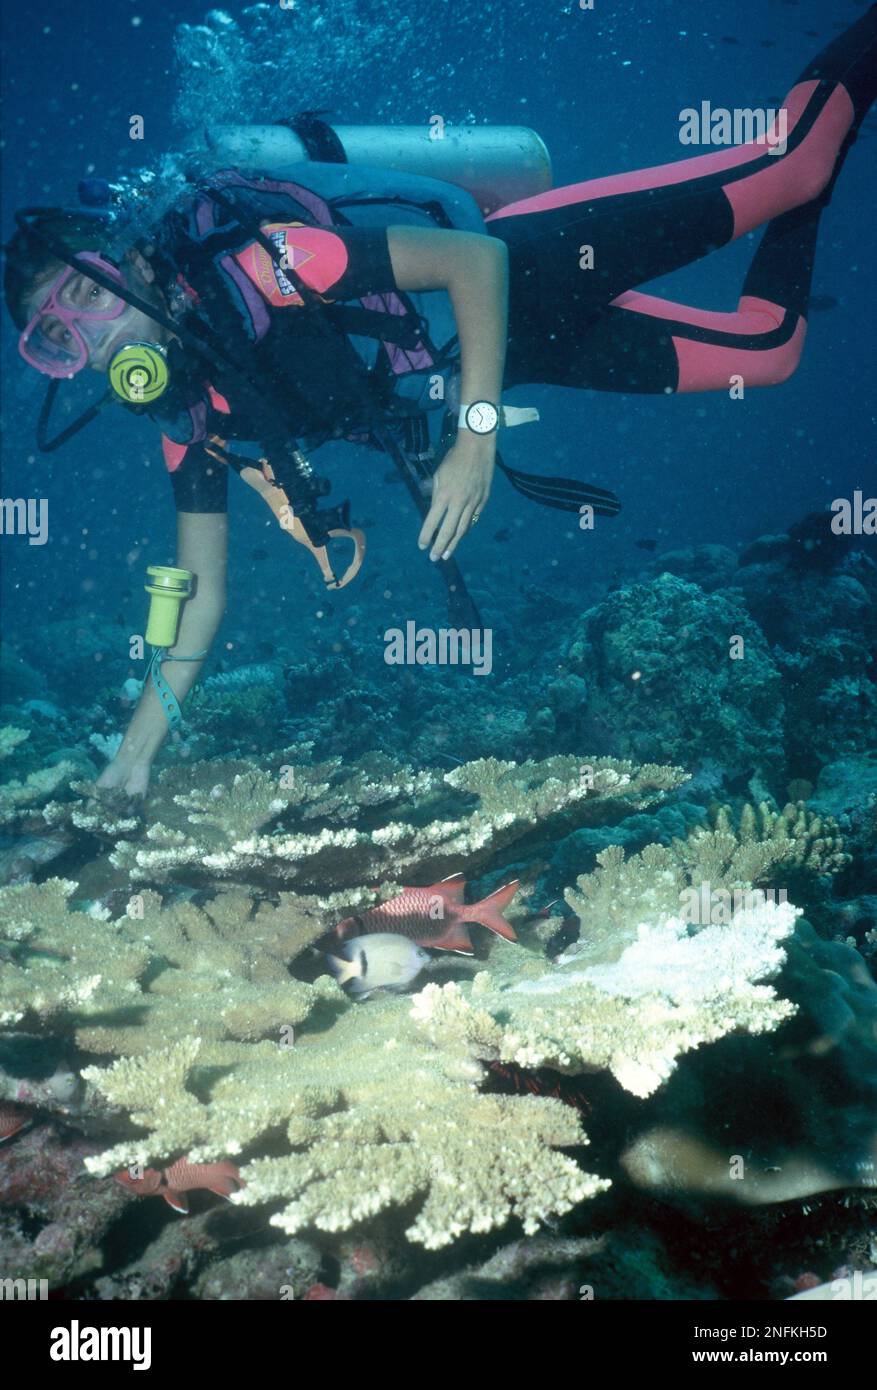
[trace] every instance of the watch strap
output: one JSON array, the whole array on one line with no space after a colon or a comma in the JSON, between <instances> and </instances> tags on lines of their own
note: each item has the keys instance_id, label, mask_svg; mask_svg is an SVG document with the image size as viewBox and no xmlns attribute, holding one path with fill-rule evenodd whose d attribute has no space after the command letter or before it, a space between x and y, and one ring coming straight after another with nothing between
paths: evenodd
<instances>
[{"instance_id":1,"label":"watch strap","mask_svg":"<svg viewBox=\"0 0 877 1390\"><path fill-rule=\"evenodd\" d=\"M530 422L537 422L540 418L540 411L534 407L507 406L499 405L498 409L499 419L498 427L512 427ZM458 416L458 428L466 427L466 414L473 402L461 404Z\"/></svg>"}]
</instances>

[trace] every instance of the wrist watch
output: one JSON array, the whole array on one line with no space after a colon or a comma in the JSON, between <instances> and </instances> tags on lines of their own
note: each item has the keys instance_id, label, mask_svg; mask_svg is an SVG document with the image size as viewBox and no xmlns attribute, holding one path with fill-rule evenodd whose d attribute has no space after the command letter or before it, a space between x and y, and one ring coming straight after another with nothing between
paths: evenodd
<instances>
[{"instance_id":1,"label":"wrist watch","mask_svg":"<svg viewBox=\"0 0 877 1390\"><path fill-rule=\"evenodd\" d=\"M480 400L469 404L461 404L458 420L458 428L465 428L475 434L484 436L492 433L497 429L499 422L499 411L496 405L486 400Z\"/></svg>"}]
</instances>

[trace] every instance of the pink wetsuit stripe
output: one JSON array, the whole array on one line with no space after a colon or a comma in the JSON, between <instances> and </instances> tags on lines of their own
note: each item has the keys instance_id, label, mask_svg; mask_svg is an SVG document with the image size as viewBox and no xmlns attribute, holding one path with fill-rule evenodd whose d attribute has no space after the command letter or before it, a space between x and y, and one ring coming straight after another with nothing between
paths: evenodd
<instances>
[{"instance_id":1,"label":"pink wetsuit stripe","mask_svg":"<svg viewBox=\"0 0 877 1390\"><path fill-rule=\"evenodd\" d=\"M171 440L166 435L162 434L162 448L166 466L169 472L173 472L177 470L184 459L188 446Z\"/></svg>"},{"instance_id":2,"label":"pink wetsuit stripe","mask_svg":"<svg viewBox=\"0 0 877 1390\"><path fill-rule=\"evenodd\" d=\"M739 344L710 344L670 332L679 367L677 393L685 393L729 389L733 375L742 377L744 386L765 386L778 384L790 376L800 358L807 326L802 318L788 339L774 348L755 349ZM685 323L697 327L747 338L772 332L783 323L787 312L782 306L751 296L742 297L735 312L708 311L631 290L612 302L617 307L673 323Z\"/></svg>"},{"instance_id":3,"label":"pink wetsuit stripe","mask_svg":"<svg viewBox=\"0 0 877 1390\"><path fill-rule=\"evenodd\" d=\"M500 208L485 220L489 222L627 193L673 186L712 174L738 169L748 163L761 160L771 147L766 143L752 143L727 148L662 165L598 178L556 188ZM840 144L852 120L852 105L845 91L837 89L803 142L792 154L770 156L772 165L751 176L753 185L760 181L756 198L749 192L738 200L748 225L735 228L735 235L801 202L801 176L818 169L827 178ZM816 79L795 86L782 104L787 113L786 139L791 135L819 84ZM724 190L736 212L734 189L750 180L731 181ZM775 208L766 204L769 193L782 205ZM757 209L758 198L765 199L765 211ZM797 160L794 172L787 166L793 157ZM775 138L777 129L773 125L767 136Z\"/></svg>"},{"instance_id":4,"label":"pink wetsuit stripe","mask_svg":"<svg viewBox=\"0 0 877 1390\"><path fill-rule=\"evenodd\" d=\"M779 305L749 296L740 300L736 311L716 311L706 310L635 291L627 291L612 301L614 306L670 321L680 322L721 332L751 335L772 331L783 322L786 311Z\"/></svg>"},{"instance_id":5,"label":"pink wetsuit stripe","mask_svg":"<svg viewBox=\"0 0 877 1390\"><path fill-rule=\"evenodd\" d=\"M790 339L775 348L755 350L739 346L726 346L703 343L673 336L672 340L679 364L678 393L685 393L729 389L733 376L740 376L745 387L772 386L787 380L800 359L807 327L805 319L800 318Z\"/></svg>"},{"instance_id":6,"label":"pink wetsuit stripe","mask_svg":"<svg viewBox=\"0 0 877 1390\"><path fill-rule=\"evenodd\" d=\"M795 149L748 176L730 183L724 190L734 212L734 234L735 238L801 204L819 196L830 178L837 154L854 118L854 107L845 89L839 86L831 95L805 138Z\"/></svg>"}]
</instances>

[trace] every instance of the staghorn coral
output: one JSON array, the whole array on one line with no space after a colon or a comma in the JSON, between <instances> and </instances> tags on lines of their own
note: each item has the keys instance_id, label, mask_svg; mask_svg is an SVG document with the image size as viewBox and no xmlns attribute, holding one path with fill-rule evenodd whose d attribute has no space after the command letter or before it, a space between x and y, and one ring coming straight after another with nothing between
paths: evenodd
<instances>
[{"instance_id":1,"label":"staghorn coral","mask_svg":"<svg viewBox=\"0 0 877 1390\"><path fill-rule=\"evenodd\" d=\"M410 1001L382 999L365 1011L347 1007L327 1033L301 1037L290 1050L263 1043L247 1048L247 1057L212 1085L208 1100L200 1100L190 1084L202 1062L200 1039L189 1037L144 1059L122 1059L107 1070L90 1067L83 1076L112 1105L128 1108L134 1121L152 1131L144 1140L128 1140L86 1163L92 1173L107 1174L120 1164L147 1163L184 1149L195 1162L239 1152L283 1125L291 1152L281 1157L258 1158L241 1169L248 1187L234 1199L237 1206L284 1200L287 1204L271 1221L290 1235L309 1225L337 1232L385 1210L422 1197L423 1203L408 1238L435 1250L467 1231L489 1231L518 1216L528 1231L608 1186L554 1148L586 1144L576 1114L555 1100L479 1094L482 1069L459 1042L432 1046L409 1018Z\"/></svg>"},{"instance_id":2,"label":"staghorn coral","mask_svg":"<svg viewBox=\"0 0 877 1390\"><path fill-rule=\"evenodd\" d=\"M520 764L484 758L447 772L419 771L376 753L347 768L337 759L315 765L286 763L282 752L273 773L246 764L206 763L164 774L149 805L150 822L145 839L122 841L111 856L112 863L127 872L133 882L197 881L206 877L272 885L294 881L297 887L342 888L392 876L440 877L456 871L464 861L471 872L509 846L543 830L548 818L558 827L610 820L629 810L645 807L686 779L682 769L564 756Z\"/></svg>"}]
</instances>

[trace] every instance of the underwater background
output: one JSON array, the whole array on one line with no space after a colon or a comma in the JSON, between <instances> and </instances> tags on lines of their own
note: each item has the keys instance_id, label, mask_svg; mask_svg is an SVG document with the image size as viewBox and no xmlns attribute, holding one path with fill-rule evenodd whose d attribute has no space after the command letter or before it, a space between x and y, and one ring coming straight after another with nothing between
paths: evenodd
<instances>
[{"instance_id":1,"label":"underwater background","mask_svg":"<svg viewBox=\"0 0 877 1390\"><path fill-rule=\"evenodd\" d=\"M805 354L790 381L735 402L723 393L651 397L520 386L505 403L538 406L542 421L503 438L504 459L517 468L586 478L618 493L623 511L585 532L567 515L528 505L497 476L487 513L456 555L493 642L493 672L385 663L385 631L447 622L444 586L416 545L418 521L388 459L345 445L321 449L318 462L369 537L359 580L331 597L255 496L231 482L228 611L176 739L161 750L145 807L97 801L90 785L119 745L145 665L129 659L129 638L144 629L146 565L174 564L175 513L155 425L117 410L47 458L33 440L45 383L21 361L9 315L2 318L3 498L48 498L49 543L3 536L0 745L0 1272L47 1278L64 1298L227 1299L311 1298L554 1299L778 1300L877 1268L877 561L875 536L837 537L813 519L837 498L874 495L875 112L869 114L822 220ZM686 106L776 106L809 58L864 11L846 0L700 0L436 5L370 0L226 7L51 2L3 10L2 236L24 204L74 204L80 178L126 174L190 143L206 125L257 122L325 106L339 124L526 124L547 142L556 185L679 159L679 111ZM475 961L436 952L411 994L346 999L315 947L332 923L377 901L460 873L472 904L515 878L514 945L475 928ZM761 230L647 288L704 307L732 310ZM190 1183L191 1215L109 1178L140 1164L131 1184L183 1160L223 1171ZM680 896L760 890L736 918L678 923ZM65 391L72 416L96 395L94 380ZM745 660L728 661L731 634L745 639ZM145 140L127 137L134 112L145 118Z\"/></svg>"}]
</instances>

